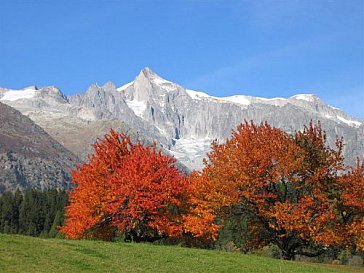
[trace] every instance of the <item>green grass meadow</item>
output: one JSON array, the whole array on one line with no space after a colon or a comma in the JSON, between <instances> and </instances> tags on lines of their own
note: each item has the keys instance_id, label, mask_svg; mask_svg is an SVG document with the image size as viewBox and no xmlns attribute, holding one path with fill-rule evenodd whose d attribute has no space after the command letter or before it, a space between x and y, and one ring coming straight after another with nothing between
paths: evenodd
<instances>
[{"instance_id":1,"label":"green grass meadow","mask_svg":"<svg viewBox=\"0 0 364 273\"><path fill-rule=\"evenodd\" d=\"M98 241L52 239L45 239L16 235L10 235L0 234L0 273L13 272L140 272L166 272L170 273L179 272L247 272L252 273L256 272L279 273L301 273L358 272L364 272L364 269L344 266L338 266L285 261L251 255L246 255L221 251L182 248L177 246L162 246L147 244L125 243L114 243Z\"/></svg>"}]
</instances>

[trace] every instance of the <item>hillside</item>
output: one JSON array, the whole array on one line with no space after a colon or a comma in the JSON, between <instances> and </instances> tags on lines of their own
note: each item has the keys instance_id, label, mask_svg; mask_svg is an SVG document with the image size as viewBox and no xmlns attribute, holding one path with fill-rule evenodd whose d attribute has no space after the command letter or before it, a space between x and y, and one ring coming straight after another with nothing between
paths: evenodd
<instances>
[{"instance_id":1,"label":"hillside","mask_svg":"<svg viewBox=\"0 0 364 273\"><path fill-rule=\"evenodd\" d=\"M1 272L81 272L225 272L252 273L256 272L273 273L337 273L364 272L362 268L352 268L345 266L336 266L284 261L250 255L217 251L184 248L173 246L158 246L146 244L112 243L97 241L77 241L53 239L43 239L14 235L8 235L0 234L0 264Z\"/></svg>"},{"instance_id":2,"label":"hillside","mask_svg":"<svg viewBox=\"0 0 364 273\"><path fill-rule=\"evenodd\" d=\"M32 188L42 189L55 188L67 188L70 181L70 170L79 162L76 156L51 137L40 127L34 123L31 119L23 115L15 109L4 104L0 103L0 193L9 190Z\"/></svg>"}]
</instances>

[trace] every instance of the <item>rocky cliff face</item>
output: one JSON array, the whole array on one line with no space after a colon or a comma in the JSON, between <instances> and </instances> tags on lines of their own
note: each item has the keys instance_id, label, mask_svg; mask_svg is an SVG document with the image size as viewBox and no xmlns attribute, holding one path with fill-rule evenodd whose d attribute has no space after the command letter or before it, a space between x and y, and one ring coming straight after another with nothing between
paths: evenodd
<instances>
[{"instance_id":1,"label":"rocky cliff face","mask_svg":"<svg viewBox=\"0 0 364 273\"><path fill-rule=\"evenodd\" d=\"M44 190L50 188L68 188L70 181L70 171L79 161L77 157L52 138L29 118L23 115L18 111L0 102L0 193L6 191L13 191L17 189L35 188Z\"/></svg>"},{"instance_id":2,"label":"rocky cliff face","mask_svg":"<svg viewBox=\"0 0 364 273\"><path fill-rule=\"evenodd\" d=\"M201 92L186 89L176 84L163 79L146 67L134 81L117 90L125 95L127 104L138 116L149 124L153 124L159 130L161 134L172 140L171 152L190 168L201 168L202 159L208 150L212 139L223 141L230 136L232 129L245 120L252 120L257 123L267 121L274 126L281 128L286 131L292 133L296 130L300 130L312 120L322 122L323 128L327 131L329 143L334 146L336 136L343 136L346 144L344 149L344 153L348 163L354 164L357 157L363 158L364 152L364 125L362 121L348 116L343 112L326 104L315 95L307 94L296 95L287 99L281 98L270 99L238 95L224 98L213 97Z\"/></svg>"},{"instance_id":3,"label":"rocky cliff face","mask_svg":"<svg viewBox=\"0 0 364 273\"><path fill-rule=\"evenodd\" d=\"M115 87L112 83L108 83L103 86L93 85L83 94L66 97L56 87L47 87L39 89L29 87L21 91L16 91L5 89L0 89L0 100L11 105L27 115L68 148L84 157L88 152L89 143L93 142L97 136L103 135L111 127L115 127L143 138L150 142L156 141L164 150L172 154L181 162L191 169L202 169L202 158L206 156L212 139L223 141L230 136L232 129L245 120L252 120L257 123L267 121L271 124L292 133L296 130L300 130L311 120L315 121L320 120L328 135L329 142L333 146L336 136L343 136L346 144L344 151L347 163L353 164L357 157L363 158L364 152L364 128L363 121L350 117L343 112L326 104L315 95L302 94L287 98L276 98L270 99L246 96L241 95L222 98L209 96L205 93L186 89L178 84L165 80L149 69L145 67L133 81L119 88Z\"/></svg>"}]
</instances>

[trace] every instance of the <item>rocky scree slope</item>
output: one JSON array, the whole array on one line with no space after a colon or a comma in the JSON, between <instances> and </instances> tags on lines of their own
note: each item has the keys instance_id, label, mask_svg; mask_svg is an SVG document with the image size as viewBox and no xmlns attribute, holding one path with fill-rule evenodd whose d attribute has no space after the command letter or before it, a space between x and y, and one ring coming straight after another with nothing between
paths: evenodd
<instances>
[{"instance_id":1,"label":"rocky scree slope","mask_svg":"<svg viewBox=\"0 0 364 273\"><path fill-rule=\"evenodd\" d=\"M15 109L0 102L0 193L7 191L14 191L17 189L37 188L43 190L52 188L56 188L60 189L69 188L70 180L70 171L76 164L80 162L78 158L46 133L42 128L37 125L29 118L23 115Z\"/></svg>"}]
</instances>

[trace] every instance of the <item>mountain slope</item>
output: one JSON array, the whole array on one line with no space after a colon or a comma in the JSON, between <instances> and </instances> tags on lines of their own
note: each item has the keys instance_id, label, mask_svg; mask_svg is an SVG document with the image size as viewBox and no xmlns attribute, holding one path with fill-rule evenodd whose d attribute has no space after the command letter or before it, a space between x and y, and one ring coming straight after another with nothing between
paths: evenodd
<instances>
[{"instance_id":1,"label":"mountain slope","mask_svg":"<svg viewBox=\"0 0 364 273\"><path fill-rule=\"evenodd\" d=\"M125 131L137 133L149 142L155 141L166 151L173 154L181 162L191 169L202 169L202 161L210 147L211 140L216 139L223 141L230 136L232 129L245 120L252 120L257 123L267 121L271 124L291 133L300 129L311 120L316 121L320 120L323 127L327 132L329 144L334 145L336 136L343 136L345 141L344 153L347 163L354 164L357 157L363 158L364 152L364 126L363 121L349 116L340 110L326 104L317 96L310 94L301 94L287 98L274 98L270 99L240 95L222 98L209 96L206 93L190 90L162 78L148 68L144 68L134 80L118 88L110 82L102 86L92 85L85 93L74 96L64 96L59 89L52 87L37 88L29 87L19 91L4 89L0 89L0 100L16 108L33 119L39 125L68 148L74 150L84 158L88 151L86 143L90 143L98 136L105 132L108 127L118 127ZM78 129L73 130L71 135L63 133L74 127ZM81 138L80 142L74 141Z\"/></svg>"},{"instance_id":2,"label":"mountain slope","mask_svg":"<svg viewBox=\"0 0 364 273\"><path fill-rule=\"evenodd\" d=\"M70 181L70 171L78 161L77 157L52 138L29 118L23 115L18 111L0 102L0 193L9 190L32 188L44 189L53 188L68 188Z\"/></svg>"}]
</instances>

